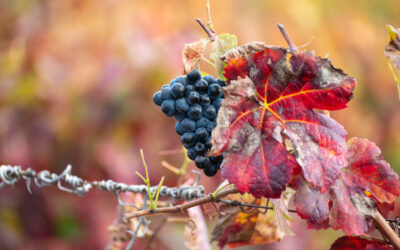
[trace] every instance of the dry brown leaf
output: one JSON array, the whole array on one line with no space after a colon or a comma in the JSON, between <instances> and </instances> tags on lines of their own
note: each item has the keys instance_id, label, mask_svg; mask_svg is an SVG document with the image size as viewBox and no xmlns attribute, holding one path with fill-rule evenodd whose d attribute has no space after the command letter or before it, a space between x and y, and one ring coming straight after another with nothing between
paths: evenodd
<instances>
[{"instance_id":1,"label":"dry brown leaf","mask_svg":"<svg viewBox=\"0 0 400 250\"><path fill-rule=\"evenodd\" d=\"M220 207L222 215L219 219L212 232L212 241L217 241L220 248L223 248L226 244L230 247L235 247L247 245L260 245L280 241L284 235L279 229L275 217L275 213L273 210L269 210L265 213L260 212L260 210L243 207L243 211L239 206L224 205ZM234 200L250 204L266 205L267 203L265 199L257 199L248 194L242 195L238 194L228 196L230 200Z\"/></svg>"},{"instance_id":2,"label":"dry brown leaf","mask_svg":"<svg viewBox=\"0 0 400 250\"><path fill-rule=\"evenodd\" d=\"M184 44L183 53L182 51L183 56L184 72L186 74L197 68L204 53L205 48L207 44L208 40L203 38L195 42L188 44Z\"/></svg>"}]
</instances>

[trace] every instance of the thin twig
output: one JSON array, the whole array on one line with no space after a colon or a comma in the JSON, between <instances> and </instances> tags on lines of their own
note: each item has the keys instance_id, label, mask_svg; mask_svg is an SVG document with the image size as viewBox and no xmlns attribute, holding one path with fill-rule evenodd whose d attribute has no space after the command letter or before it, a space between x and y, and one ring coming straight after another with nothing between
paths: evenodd
<instances>
[{"instance_id":1,"label":"thin twig","mask_svg":"<svg viewBox=\"0 0 400 250\"><path fill-rule=\"evenodd\" d=\"M394 249L400 249L400 239L396 233L395 232L390 226L383 216L377 211L373 220L375 225L382 235L383 236L388 239L391 244L396 248Z\"/></svg>"},{"instance_id":2,"label":"thin twig","mask_svg":"<svg viewBox=\"0 0 400 250\"><path fill-rule=\"evenodd\" d=\"M148 209L136 212L130 214L126 214L128 219L141 216L160 214L169 213L175 213L183 211L189 208L207 203L208 203L214 200L214 198L210 195L208 195L204 197L196 200L184 203L183 204L171 207L158 208L155 210ZM227 195L236 193L238 192L237 188L228 188L230 189L223 190L218 193L215 198L215 200L217 200Z\"/></svg>"},{"instance_id":3,"label":"thin twig","mask_svg":"<svg viewBox=\"0 0 400 250\"><path fill-rule=\"evenodd\" d=\"M229 200L219 199L215 201L217 202L221 202L229 205L234 206L250 207L260 209L266 209L270 210L274 209L274 207L266 206L255 204L244 203L239 201L233 200ZM297 210L292 209L288 209L289 212L297 213Z\"/></svg>"},{"instance_id":4,"label":"thin twig","mask_svg":"<svg viewBox=\"0 0 400 250\"><path fill-rule=\"evenodd\" d=\"M207 12L208 24L207 22L208 27L212 33L216 34L216 32L213 27L211 19L211 11L210 0L207 0L207 3L206 8Z\"/></svg>"},{"instance_id":5,"label":"thin twig","mask_svg":"<svg viewBox=\"0 0 400 250\"><path fill-rule=\"evenodd\" d=\"M295 53L299 52L298 51L298 49L293 42L289 36L289 35L286 30L284 26L283 25L278 23L277 25L282 34L286 41L289 47L290 52Z\"/></svg>"},{"instance_id":6,"label":"thin twig","mask_svg":"<svg viewBox=\"0 0 400 250\"><path fill-rule=\"evenodd\" d=\"M198 22L202 29L206 32L208 36L211 41L214 41L216 36L216 33L215 33L207 28L207 26L198 18L194 19L197 21L195 22Z\"/></svg>"}]
</instances>

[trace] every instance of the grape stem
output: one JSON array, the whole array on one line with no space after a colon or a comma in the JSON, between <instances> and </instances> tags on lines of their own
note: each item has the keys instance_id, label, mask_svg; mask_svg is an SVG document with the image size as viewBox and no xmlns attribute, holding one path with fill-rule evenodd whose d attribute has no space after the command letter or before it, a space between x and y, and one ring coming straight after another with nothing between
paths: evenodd
<instances>
[{"instance_id":1,"label":"grape stem","mask_svg":"<svg viewBox=\"0 0 400 250\"><path fill-rule=\"evenodd\" d=\"M295 53L299 52L298 51L298 49L289 36L289 35L286 30L284 26L283 25L278 23L277 25L278 27L289 47L290 52Z\"/></svg>"},{"instance_id":2,"label":"grape stem","mask_svg":"<svg viewBox=\"0 0 400 250\"><path fill-rule=\"evenodd\" d=\"M213 41L216 39L216 35L215 31L211 30L198 18L195 18L196 22L198 22L201 27L207 34L210 40Z\"/></svg>"}]
</instances>

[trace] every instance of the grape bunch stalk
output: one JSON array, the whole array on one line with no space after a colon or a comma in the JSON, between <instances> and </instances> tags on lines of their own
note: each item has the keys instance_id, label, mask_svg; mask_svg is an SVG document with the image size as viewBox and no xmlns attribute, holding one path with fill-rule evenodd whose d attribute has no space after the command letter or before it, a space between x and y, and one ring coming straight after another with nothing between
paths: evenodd
<instances>
[{"instance_id":1,"label":"grape bunch stalk","mask_svg":"<svg viewBox=\"0 0 400 250\"><path fill-rule=\"evenodd\" d=\"M223 160L223 156L213 157L206 156L211 147L211 132L217 125L216 120L218 111L223 100L222 87L226 85L224 81L217 79L210 75L202 77L199 70L196 69L184 76L180 76L170 82L170 84L165 84L160 91L156 92L153 97L153 101L156 105L160 106L163 113L168 116L173 117L177 120L175 128L177 134L181 135L181 141L183 145L187 150L187 155L191 160L195 161L195 165L200 169L202 169L207 176L214 176L218 171Z\"/></svg>"}]
</instances>

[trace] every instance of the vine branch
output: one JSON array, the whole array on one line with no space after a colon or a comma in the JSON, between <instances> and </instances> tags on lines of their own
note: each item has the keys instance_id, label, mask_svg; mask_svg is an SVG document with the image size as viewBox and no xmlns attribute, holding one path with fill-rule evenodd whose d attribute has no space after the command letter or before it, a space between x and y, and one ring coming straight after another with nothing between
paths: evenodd
<instances>
[{"instance_id":1,"label":"vine branch","mask_svg":"<svg viewBox=\"0 0 400 250\"><path fill-rule=\"evenodd\" d=\"M278 27L289 47L290 52L295 53L299 52L298 51L298 49L294 43L291 39L288 33L283 25L278 23L277 25Z\"/></svg>"},{"instance_id":2,"label":"vine branch","mask_svg":"<svg viewBox=\"0 0 400 250\"><path fill-rule=\"evenodd\" d=\"M376 227L384 237L388 239L391 244L396 248L394 249L400 249L400 239L396 233L390 226L389 224L383 216L377 211L373 220Z\"/></svg>"},{"instance_id":3,"label":"vine branch","mask_svg":"<svg viewBox=\"0 0 400 250\"><path fill-rule=\"evenodd\" d=\"M215 31L211 30L198 18L195 19L196 21L207 34L210 40L213 41L216 39L216 35Z\"/></svg>"},{"instance_id":4,"label":"vine branch","mask_svg":"<svg viewBox=\"0 0 400 250\"><path fill-rule=\"evenodd\" d=\"M219 199L228 195L238 193L238 192L237 188L230 188L221 191L216 195L215 199L213 198L211 194L199 199L184 203L180 205L169 207L158 208L155 210L148 209L129 214L127 214L127 218L130 219L136 217L151 215L170 213L174 213L181 212L187 209L192 207L197 206L215 201L218 201Z\"/></svg>"}]
</instances>

